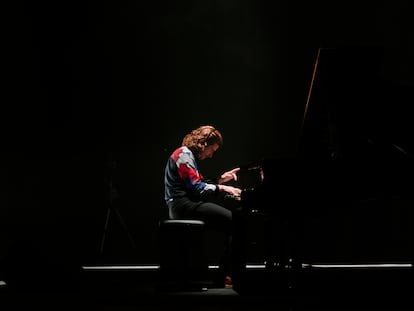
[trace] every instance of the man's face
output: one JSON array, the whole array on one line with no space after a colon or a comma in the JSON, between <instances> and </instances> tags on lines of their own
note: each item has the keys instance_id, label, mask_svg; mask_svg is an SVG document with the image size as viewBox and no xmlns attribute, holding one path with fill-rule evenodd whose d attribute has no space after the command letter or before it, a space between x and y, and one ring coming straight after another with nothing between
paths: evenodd
<instances>
[{"instance_id":1,"label":"man's face","mask_svg":"<svg viewBox=\"0 0 414 311\"><path fill-rule=\"evenodd\" d=\"M207 158L212 158L215 152L219 149L219 145L218 144L214 144L212 145L207 145L204 149L200 154L199 159L202 160L206 159Z\"/></svg>"}]
</instances>

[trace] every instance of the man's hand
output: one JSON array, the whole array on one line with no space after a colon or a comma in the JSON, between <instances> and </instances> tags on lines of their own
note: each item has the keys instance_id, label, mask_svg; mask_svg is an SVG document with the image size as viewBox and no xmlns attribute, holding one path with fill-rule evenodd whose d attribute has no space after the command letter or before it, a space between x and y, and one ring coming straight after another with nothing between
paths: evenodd
<instances>
[{"instance_id":1,"label":"man's hand","mask_svg":"<svg viewBox=\"0 0 414 311\"><path fill-rule=\"evenodd\" d=\"M219 190L225 192L230 196L235 199L240 200L241 195L242 191L242 189L235 187L227 185L219 185Z\"/></svg>"},{"instance_id":2,"label":"man's hand","mask_svg":"<svg viewBox=\"0 0 414 311\"><path fill-rule=\"evenodd\" d=\"M218 183L221 184L227 182L231 180L233 180L237 181L237 173L240 169L239 167L237 168L235 168L222 174L218 180Z\"/></svg>"}]
</instances>

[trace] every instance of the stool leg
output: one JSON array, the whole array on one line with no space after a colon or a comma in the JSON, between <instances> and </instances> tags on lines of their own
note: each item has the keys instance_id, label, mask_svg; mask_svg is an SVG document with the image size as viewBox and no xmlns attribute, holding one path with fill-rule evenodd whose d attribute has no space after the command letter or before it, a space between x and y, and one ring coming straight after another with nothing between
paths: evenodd
<instances>
[{"instance_id":1,"label":"stool leg","mask_svg":"<svg viewBox=\"0 0 414 311\"><path fill-rule=\"evenodd\" d=\"M160 264L158 288L164 291L180 291L184 290L191 291L206 290L208 282L208 267L207 256L205 248L205 230L204 223L200 222L192 223L194 222L179 220L181 221L170 221L161 223L160 228Z\"/></svg>"}]
</instances>

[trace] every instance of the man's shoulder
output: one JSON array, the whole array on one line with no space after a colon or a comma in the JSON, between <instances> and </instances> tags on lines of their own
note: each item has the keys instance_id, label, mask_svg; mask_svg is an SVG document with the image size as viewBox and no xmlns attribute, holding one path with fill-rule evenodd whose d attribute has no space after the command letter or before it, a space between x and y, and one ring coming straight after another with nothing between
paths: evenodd
<instances>
[{"instance_id":1,"label":"man's shoulder","mask_svg":"<svg viewBox=\"0 0 414 311\"><path fill-rule=\"evenodd\" d=\"M191 151L188 147L184 146L182 146L177 148L172 152L171 157L172 159L176 160L181 157L192 157L193 155Z\"/></svg>"}]
</instances>

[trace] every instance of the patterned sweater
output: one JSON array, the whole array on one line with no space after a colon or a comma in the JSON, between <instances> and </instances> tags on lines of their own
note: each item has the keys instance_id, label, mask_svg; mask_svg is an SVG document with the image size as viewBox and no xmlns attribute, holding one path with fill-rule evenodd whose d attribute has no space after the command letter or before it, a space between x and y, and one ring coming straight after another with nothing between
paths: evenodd
<instances>
[{"instance_id":1,"label":"patterned sweater","mask_svg":"<svg viewBox=\"0 0 414 311\"><path fill-rule=\"evenodd\" d=\"M164 183L165 185L165 201L168 202L176 198L187 196L189 197L201 199L207 195L218 190L218 186L216 184L205 181L204 178L199 170L196 157L188 147L182 146L173 151L167 162L165 169Z\"/></svg>"}]
</instances>

